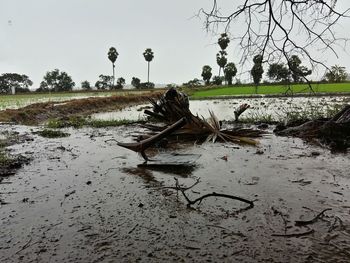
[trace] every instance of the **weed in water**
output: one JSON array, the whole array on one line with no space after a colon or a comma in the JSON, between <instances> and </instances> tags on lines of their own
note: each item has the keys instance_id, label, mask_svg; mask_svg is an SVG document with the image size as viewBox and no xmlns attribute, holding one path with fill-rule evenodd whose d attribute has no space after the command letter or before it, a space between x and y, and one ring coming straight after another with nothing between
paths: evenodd
<instances>
[{"instance_id":1,"label":"weed in water","mask_svg":"<svg viewBox=\"0 0 350 263\"><path fill-rule=\"evenodd\" d=\"M135 121L126 119L121 119L119 120L90 120L87 122L87 126L96 127L94 128L99 128L115 126L127 125L130 124L135 123Z\"/></svg>"},{"instance_id":2,"label":"weed in water","mask_svg":"<svg viewBox=\"0 0 350 263\"><path fill-rule=\"evenodd\" d=\"M5 166L9 164L10 162L11 164L11 159L8 155L4 150L0 148L0 167L3 166Z\"/></svg>"},{"instance_id":3,"label":"weed in water","mask_svg":"<svg viewBox=\"0 0 350 263\"><path fill-rule=\"evenodd\" d=\"M69 133L65 133L61 131L57 130L47 129L46 129L36 132L35 133L43 137L48 138L58 138L67 137L71 135Z\"/></svg>"}]
</instances>

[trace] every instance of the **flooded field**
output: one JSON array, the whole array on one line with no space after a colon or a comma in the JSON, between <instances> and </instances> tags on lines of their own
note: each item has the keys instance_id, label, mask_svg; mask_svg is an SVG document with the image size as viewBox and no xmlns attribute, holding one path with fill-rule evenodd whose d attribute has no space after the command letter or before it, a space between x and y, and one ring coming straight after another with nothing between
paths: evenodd
<instances>
[{"instance_id":1,"label":"flooded field","mask_svg":"<svg viewBox=\"0 0 350 263\"><path fill-rule=\"evenodd\" d=\"M0 96L0 110L11 109L16 109L24 107L34 103L51 102L59 102L77 99L81 99L95 97L108 97L114 95L125 95L131 92L119 92L121 91L115 92L84 92L72 93L74 92L68 93L51 93L53 94L48 93L42 94L38 93L34 94L7 95ZM143 91L137 92L133 91L133 94L141 94Z\"/></svg>"},{"instance_id":2,"label":"flooded field","mask_svg":"<svg viewBox=\"0 0 350 263\"><path fill-rule=\"evenodd\" d=\"M117 146L115 141L131 141L131 135L143 130L137 126L96 129L65 129L71 136L61 139L45 139L31 132L41 128L1 125L0 132L17 132L33 139L8 147L13 154L22 154L32 158L31 163L18 170L16 174L4 179L0 185L0 217L1 223L0 246L0 262L200 262L350 262L350 156L345 154L332 154L326 149L305 143L299 139L278 137L270 133L260 140L259 148L229 144L182 144L153 152L159 154L171 152L201 154L196 166L183 169L159 167L138 167L144 161L137 154ZM191 199L213 192L234 195L254 201L254 207L244 211L246 205L239 201L220 198L209 198L191 208L186 208L186 201L181 194L169 188L175 185L175 177L182 185L191 186L198 178L200 183L187 192ZM324 209L329 209L316 221L300 226L295 225L297 220L311 221ZM207 103L216 112L220 112L220 106L213 101L198 102L193 103ZM225 100L225 106L235 105Z\"/></svg>"},{"instance_id":3,"label":"flooded field","mask_svg":"<svg viewBox=\"0 0 350 263\"><path fill-rule=\"evenodd\" d=\"M230 120L234 119L234 111L240 104L247 103L252 107L243 115L243 118L280 121L288 119L288 114L304 114L311 117L320 115L321 114L327 114L327 112L340 107L346 103L350 102L350 96L335 96L333 97L293 97L265 98L244 98L216 100L190 100L190 109L192 113L208 118L209 116L209 110L212 110L219 119L224 120ZM140 106L129 107L121 111L115 112L99 113L92 115L92 118L108 120L115 119L129 119L136 120L144 117L143 110L150 106L149 104L139 105Z\"/></svg>"}]
</instances>

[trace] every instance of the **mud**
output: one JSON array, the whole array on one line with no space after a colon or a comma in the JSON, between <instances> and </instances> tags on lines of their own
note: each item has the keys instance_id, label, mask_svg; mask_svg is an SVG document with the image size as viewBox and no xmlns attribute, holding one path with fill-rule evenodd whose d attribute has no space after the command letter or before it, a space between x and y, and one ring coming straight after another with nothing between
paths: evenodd
<instances>
[{"instance_id":1,"label":"mud","mask_svg":"<svg viewBox=\"0 0 350 263\"><path fill-rule=\"evenodd\" d=\"M141 128L134 126L98 129L86 128L77 130L64 129L72 135L66 138L47 139L34 134L39 128L3 125L0 129L33 136L34 141L26 141L7 147L12 154L23 154L34 160L19 170L15 176L8 177L0 185L0 199L7 203L0 207L1 230L0 239L0 262L205 262L349 262L350 240L350 156L345 154L332 154L326 150L294 138L277 137L272 134L262 138L259 148L217 143L213 144L182 144L177 146L176 152L201 155L196 166L189 169L173 169L138 167L144 160L133 152L118 147L113 140L124 141ZM254 208L246 211L239 211L246 205L237 201L217 198L206 199L193 209L187 208L185 200L173 190L165 187L175 185L174 176L182 184L189 186L199 178L201 182L187 192L192 199L211 192L224 193L238 196L254 201ZM327 207L332 209L314 223L306 226L295 226L295 220L310 220ZM281 234L306 233L310 234L294 237L273 236ZM160 152L174 152L173 149Z\"/></svg>"}]
</instances>

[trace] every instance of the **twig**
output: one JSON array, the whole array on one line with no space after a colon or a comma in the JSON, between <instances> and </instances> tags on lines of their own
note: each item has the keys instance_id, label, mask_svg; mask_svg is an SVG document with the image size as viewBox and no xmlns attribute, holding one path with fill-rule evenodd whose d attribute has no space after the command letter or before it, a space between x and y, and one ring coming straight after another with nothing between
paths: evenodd
<instances>
[{"instance_id":1,"label":"twig","mask_svg":"<svg viewBox=\"0 0 350 263\"><path fill-rule=\"evenodd\" d=\"M284 224L284 232L286 235L287 229L287 219L286 221L285 217L282 212L273 207L271 207L271 208L276 216L276 214L280 215Z\"/></svg>"},{"instance_id":2,"label":"twig","mask_svg":"<svg viewBox=\"0 0 350 263\"><path fill-rule=\"evenodd\" d=\"M295 226L303 226L315 223L319 218L321 218L326 211L332 210L331 208L327 208L322 211L315 217L313 219L304 221L300 220L295 221Z\"/></svg>"},{"instance_id":3,"label":"twig","mask_svg":"<svg viewBox=\"0 0 350 263\"><path fill-rule=\"evenodd\" d=\"M309 230L305 232L298 233L282 234L272 234L272 236L281 237L298 237L305 236L311 234L315 232L312 228L311 230Z\"/></svg>"},{"instance_id":4,"label":"twig","mask_svg":"<svg viewBox=\"0 0 350 263\"><path fill-rule=\"evenodd\" d=\"M61 206L62 206L66 198L75 193L76 191L77 190L73 190L73 191L66 193L62 202L61 201Z\"/></svg>"},{"instance_id":5,"label":"twig","mask_svg":"<svg viewBox=\"0 0 350 263\"><path fill-rule=\"evenodd\" d=\"M136 229L139 224L137 224L127 233L130 234Z\"/></svg>"},{"instance_id":6,"label":"twig","mask_svg":"<svg viewBox=\"0 0 350 263\"><path fill-rule=\"evenodd\" d=\"M37 243L39 243L38 241L34 242L35 243L30 244L32 240L32 238L31 236L27 243L26 244L22 246L23 247L14 254L15 255L31 246Z\"/></svg>"},{"instance_id":7,"label":"twig","mask_svg":"<svg viewBox=\"0 0 350 263\"><path fill-rule=\"evenodd\" d=\"M187 203L187 207L191 207L191 205L193 205L198 202L199 204L201 203L203 199L210 197L221 197L236 200L249 204L250 205L246 208L249 209L254 207L254 203L252 201L239 197L231 195L218 193L213 192L213 193L206 194L192 201L188 197L185 193L186 190L190 189L200 182L199 181L197 178L197 182L191 186L186 188L180 186L177 178L174 178L176 183L175 189L180 191L182 193L186 200L188 204Z\"/></svg>"}]
</instances>

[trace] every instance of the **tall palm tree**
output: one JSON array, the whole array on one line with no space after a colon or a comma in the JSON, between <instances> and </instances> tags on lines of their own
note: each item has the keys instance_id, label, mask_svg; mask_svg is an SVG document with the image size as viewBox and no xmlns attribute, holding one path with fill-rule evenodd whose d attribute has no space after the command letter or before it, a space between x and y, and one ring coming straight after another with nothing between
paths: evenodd
<instances>
[{"instance_id":1,"label":"tall palm tree","mask_svg":"<svg viewBox=\"0 0 350 263\"><path fill-rule=\"evenodd\" d=\"M111 47L108 52L108 59L112 62L113 72L113 85L114 87L115 75L115 62L119 54L118 53L116 49L117 48Z\"/></svg>"},{"instance_id":2,"label":"tall palm tree","mask_svg":"<svg viewBox=\"0 0 350 263\"><path fill-rule=\"evenodd\" d=\"M222 50L218 52L216 56L217 63L219 66L219 76L220 78L221 68L224 68L227 63L227 57L226 59L227 54L226 51Z\"/></svg>"},{"instance_id":3,"label":"tall palm tree","mask_svg":"<svg viewBox=\"0 0 350 263\"><path fill-rule=\"evenodd\" d=\"M149 77L150 67L150 63L153 59L154 58L154 54L151 48L147 48L143 54L144 57L148 64L148 76L147 81L149 84Z\"/></svg>"}]
</instances>

